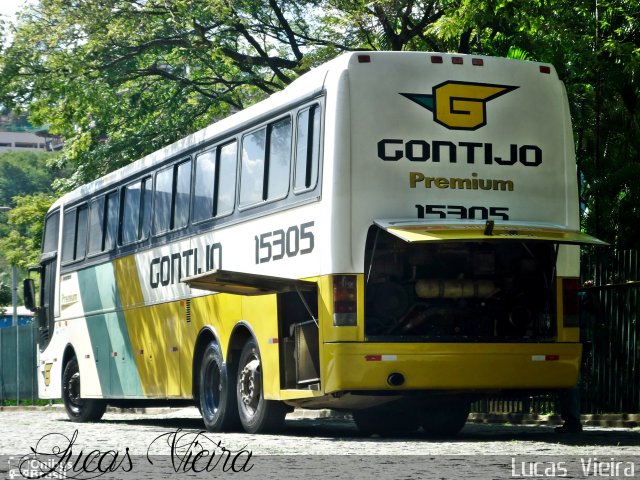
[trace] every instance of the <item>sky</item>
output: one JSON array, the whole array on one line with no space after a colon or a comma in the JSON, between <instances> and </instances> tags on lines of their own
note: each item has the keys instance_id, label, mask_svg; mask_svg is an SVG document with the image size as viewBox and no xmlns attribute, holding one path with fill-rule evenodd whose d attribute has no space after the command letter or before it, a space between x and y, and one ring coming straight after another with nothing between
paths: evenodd
<instances>
[{"instance_id":1,"label":"sky","mask_svg":"<svg viewBox=\"0 0 640 480\"><path fill-rule=\"evenodd\" d=\"M32 3L36 0L0 0L0 15L2 20L13 20L17 11L23 8L27 4ZM11 37L7 32L4 39L5 45L7 45L10 43Z\"/></svg>"},{"instance_id":2,"label":"sky","mask_svg":"<svg viewBox=\"0 0 640 480\"><path fill-rule=\"evenodd\" d=\"M27 0L0 0L0 13L4 16L13 17L18 10L27 3L31 3Z\"/></svg>"}]
</instances>

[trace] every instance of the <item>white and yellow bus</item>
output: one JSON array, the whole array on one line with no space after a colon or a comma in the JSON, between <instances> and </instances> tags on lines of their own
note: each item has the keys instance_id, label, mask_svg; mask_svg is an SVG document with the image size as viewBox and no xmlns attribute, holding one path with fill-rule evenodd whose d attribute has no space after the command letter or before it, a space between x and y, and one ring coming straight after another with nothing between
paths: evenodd
<instances>
[{"instance_id":1,"label":"white and yellow bus","mask_svg":"<svg viewBox=\"0 0 640 480\"><path fill-rule=\"evenodd\" d=\"M241 426L250 433L276 429L294 407L350 410L362 431L384 433L422 428L428 433L453 434L463 427L472 399L501 392L545 392L572 387L577 381L581 351L576 313L579 269L578 244L602 242L579 232L576 165L566 92L552 65L477 56L423 53L348 53L306 74L279 93L60 198L48 212L43 244L39 317L39 391L42 398L62 398L73 421L98 421L108 404L124 405L196 403L210 432Z\"/></svg>"}]
</instances>

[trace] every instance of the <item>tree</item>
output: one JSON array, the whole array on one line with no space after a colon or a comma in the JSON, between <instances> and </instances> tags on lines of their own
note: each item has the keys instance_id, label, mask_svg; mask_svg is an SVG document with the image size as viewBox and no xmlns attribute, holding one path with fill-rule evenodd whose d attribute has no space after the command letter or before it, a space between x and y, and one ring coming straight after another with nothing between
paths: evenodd
<instances>
[{"instance_id":1,"label":"tree","mask_svg":"<svg viewBox=\"0 0 640 480\"><path fill-rule=\"evenodd\" d=\"M637 246L640 227L628 219L638 214L639 188L633 181L638 168L638 68L640 53L639 1L609 2L542 0L348 0L82 0L42 0L19 18L10 47L0 47L0 103L29 109L33 122L49 124L51 132L61 134L67 143L59 162L69 164L75 173L61 186L68 189L124 165L283 88L301 74L346 50L374 49L450 51L522 58L553 63L567 87L575 130L588 228L620 246Z\"/></svg>"},{"instance_id":2,"label":"tree","mask_svg":"<svg viewBox=\"0 0 640 480\"><path fill-rule=\"evenodd\" d=\"M33 266L38 264L41 250L44 218L54 199L51 195L41 193L30 196L18 196L13 198L17 206L8 213L8 223L11 229L7 235L0 239L0 248L9 263L23 269Z\"/></svg>"},{"instance_id":3,"label":"tree","mask_svg":"<svg viewBox=\"0 0 640 480\"><path fill-rule=\"evenodd\" d=\"M12 294L10 285L0 280L0 315L4 315L6 311L6 307L12 303Z\"/></svg>"},{"instance_id":4,"label":"tree","mask_svg":"<svg viewBox=\"0 0 640 480\"><path fill-rule=\"evenodd\" d=\"M58 179L62 178L68 173L63 169L58 168L52 154L43 152L22 151L18 152L7 152L0 154L0 206L13 206L13 196L28 195L43 192L54 193L54 182Z\"/></svg>"},{"instance_id":5,"label":"tree","mask_svg":"<svg viewBox=\"0 0 640 480\"><path fill-rule=\"evenodd\" d=\"M41 211L43 194L45 198L51 198L57 194L53 184L66 175L66 171L50 164L55 161L55 156L49 153L39 152L5 152L0 155L0 206L11 207L19 206L24 212L30 202L35 202L31 207L37 212ZM34 230L34 235L38 235L41 231L45 210L40 217L34 216L21 229L15 230L20 221L11 225L11 219L16 212L11 211L0 213L0 272L8 272L15 261L24 258L28 259L24 264L35 265L39 251L31 251L30 248L39 248L39 241L31 241L24 244L19 243L28 235L28 230Z\"/></svg>"},{"instance_id":6,"label":"tree","mask_svg":"<svg viewBox=\"0 0 640 480\"><path fill-rule=\"evenodd\" d=\"M15 107L28 107L34 123L48 124L51 132L62 135L67 143L60 161L70 163L76 173L67 182L68 189L122 166L283 88L301 74L346 50L365 48L425 49L426 45L445 50L447 43L438 40L438 32L428 30L455 2L435 2L382 0L369 4L341 0L281 1L233 0L86 0L80 3L71 3L65 0L41 0L39 4L21 15L11 46L3 50L0 62L0 102Z\"/></svg>"},{"instance_id":7,"label":"tree","mask_svg":"<svg viewBox=\"0 0 640 480\"><path fill-rule=\"evenodd\" d=\"M340 37L338 27L315 22L321 2L268 1L176 0L169 2L154 0L89 0L76 4L61 0L42 0L39 5L23 14L12 45L4 51L0 74L3 86L0 101L11 106L28 106L34 123L48 123L51 131L65 137L66 145L62 160L71 163L76 171L68 184L77 185L128 163L224 116L277 91L317 63L321 63L346 47L332 40Z\"/></svg>"}]
</instances>

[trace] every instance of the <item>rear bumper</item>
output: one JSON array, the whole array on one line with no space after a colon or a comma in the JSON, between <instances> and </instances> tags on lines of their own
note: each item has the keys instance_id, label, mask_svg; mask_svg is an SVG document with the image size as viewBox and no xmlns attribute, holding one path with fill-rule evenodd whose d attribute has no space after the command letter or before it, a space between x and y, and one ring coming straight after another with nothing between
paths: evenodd
<instances>
[{"instance_id":1,"label":"rear bumper","mask_svg":"<svg viewBox=\"0 0 640 480\"><path fill-rule=\"evenodd\" d=\"M322 382L325 393L344 391L371 390L401 391L406 390L496 391L503 390L553 390L573 387L578 379L582 346L578 343L508 344L491 344L449 343L435 344L413 343L325 343L325 369ZM402 386L393 387L386 381L395 372L405 377Z\"/></svg>"}]
</instances>

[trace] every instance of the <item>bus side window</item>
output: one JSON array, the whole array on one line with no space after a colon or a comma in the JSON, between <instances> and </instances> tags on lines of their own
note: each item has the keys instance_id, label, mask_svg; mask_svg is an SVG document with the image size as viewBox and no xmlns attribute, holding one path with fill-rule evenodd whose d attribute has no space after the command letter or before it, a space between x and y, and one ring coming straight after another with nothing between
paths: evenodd
<instances>
[{"instance_id":1,"label":"bus side window","mask_svg":"<svg viewBox=\"0 0 640 480\"><path fill-rule=\"evenodd\" d=\"M154 211L154 230L156 234L169 231L171 223L171 211L173 180L173 167L159 171L156 177L154 199L155 206Z\"/></svg>"},{"instance_id":2,"label":"bus side window","mask_svg":"<svg viewBox=\"0 0 640 480\"><path fill-rule=\"evenodd\" d=\"M48 253L57 251L58 247L59 217L59 210L57 210L46 219L44 234L43 246L42 253Z\"/></svg>"},{"instance_id":3,"label":"bus side window","mask_svg":"<svg viewBox=\"0 0 640 480\"><path fill-rule=\"evenodd\" d=\"M150 215L151 211L150 206L150 195L151 179L147 178L126 186L123 190L122 209L121 232L121 245L127 245L142 240L148 237L149 233Z\"/></svg>"},{"instance_id":4,"label":"bus side window","mask_svg":"<svg viewBox=\"0 0 640 480\"><path fill-rule=\"evenodd\" d=\"M89 255L95 255L105 251L109 251L115 248L117 235L119 216L119 200L117 191L113 191L91 201L88 216L89 231L88 252Z\"/></svg>"},{"instance_id":5,"label":"bus side window","mask_svg":"<svg viewBox=\"0 0 640 480\"><path fill-rule=\"evenodd\" d=\"M80 260L85 258L87 246L87 234L88 212L87 204L78 207L77 213L77 222L75 244L75 260Z\"/></svg>"},{"instance_id":6,"label":"bus side window","mask_svg":"<svg viewBox=\"0 0 640 480\"><path fill-rule=\"evenodd\" d=\"M96 254L102 252L103 238L103 231L104 221L103 217L104 211L104 195L91 201L90 205L89 222L89 255Z\"/></svg>"},{"instance_id":7,"label":"bus side window","mask_svg":"<svg viewBox=\"0 0 640 480\"><path fill-rule=\"evenodd\" d=\"M189 218L189 208L191 188L191 160L178 164L176 168L176 182L173 215L173 222L172 229L178 229L187 226Z\"/></svg>"},{"instance_id":8,"label":"bus side window","mask_svg":"<svg viewBox=\"0 0 640 480\"><path fill-rule=\"evenodd\" d=\"M75 237L76 221L76 209L64 212L63 223L62 252L62 263L69 262L74 260Z\"/></svg>"},{"instance_id":9,"label":"bus side window","mask_svg":"<svg viewBox=\"0 0 640 480\"><path fill-rule=\"evenodd\" d=\"M86 253L87 231L88 210L86 204L68 211L64 213L63 239L62 262L66 263L84 259Z\"/></svg>"},{"instance_id":10,"label":"bus side window","mask_svg":"<svg viewBox=\"0 0 640 480\"><path fill-rule=\"evenodd\" d=\"M118 197L117 190L106 195L105 212L104 236L103 251L110 251L116 246L117 232L119 216Z\"/></svg>"},{"instance_id":11,"label":"bus side window","mask_svg":"<svg viewBox=\"0 0 640 480\"><path fill-rule=\"evenodd\" d=\"M216 150L211 150L200 154L196 157L194 189L193 208L192 214L194 223L209 219L214 215L214 202L216 169Z\"/></svg>"},{"instance_id":12,"label":"bus side window","mask_svg":"<svg viewBox=\"0 0 640 480\"><path fill-rule=\"evenodd\" d=\"M160 171L156 174L156 178L154 196L154 233L158 234L185 227L189 219L189 208L191 189L191 159L164 169Z\"/></svg>"},{"instance_id":13,"label":"bus side window","mask_svg":"<svg viewBox=\"0 0 640 480\"><path fill-rule=\"evenodd\" d=\"M237 157L237 143L233 141L198 155L196 159L193 204L193 219L194 223L217 217L225 216L233 212L235 201L235 192Z\"/></svg>"},{"instance_id":14,"label":"bus side window","mask_svg":"<svg viewBox=\"0 0 640 480\"><path fill-rule=\"evenodd\" d=\"M123 190L121 230L121 244L126 245L138 241L138 234L140 215L141 193L142 182L138 181L125 187Z\"/></svg>"},{"instance_id":15,"label":"bus side window","mask_svg":"<svg viewBox=\"0 0 640 480\"><path fill-rule=\"evenodd\" d=\"M266 196L266 200L275 200L283 198L288 194L290 181L291 147L291 118L288 117L269 126L269 143L267 168L268 172L268 182Z\"/></svg>"},{"instance_id":16,"label":"bus side window","mask_svg":"<svg viewBox=\"0 0 640 480\"><path fill-rule=\"evenodd\" d=\"M148 177L143 180L143 193L141 201L139 241L146 239L150 236L151 228L152 196L152 181L151 177Z\"/></svg>"},{"instance_id":17,"label":"bus side window","mask_svg":"<svg viewBox=\"0 0 640 480\"><path fill-rule=\"evenodd\" d=\"M287 117L244 136L242 147L242 164L240 194L240 206L249 206L269 200L277 200L283 198L287 195L289 187L291 152L291 117Z\"/></svg>"},{"instance_id":18,"label":"bus side window","mask_svg":"<svg viewBox=\"0 0 640 480\"><path fill-rule=\"evenodd\" d=\"M264 200L263 194L264 184L266 127L244 136L242 143L242 162L241 169L240 202L240 206L247 206L258 203Z\"/></svg>"},{"instance_id":19,"label":"bus side window","mask_svg":"<svg viewBox=\"0 0 640 480\"><path fill-rule=\"evenodd\" d=\"M319 105L313 105L298 113L297 122L296 149L294 187L294 193L299 193L313 188L317 185L319 160L320 140L320 110Z\"/></svg>"},{"instance_id":20,"label":"bus side window","mask_svg":"<svg viewBox=\"0 0 640 480\"><path fill-rule=\"evenodd\" d=\"M237 142L234 141L219 148L217 155L218 159L217 166L218 164L216 179L216 203L214 207L214 216L218 217L227 215L233 212L235 203L237 165Z\"/></svg>"}]
</instances>

